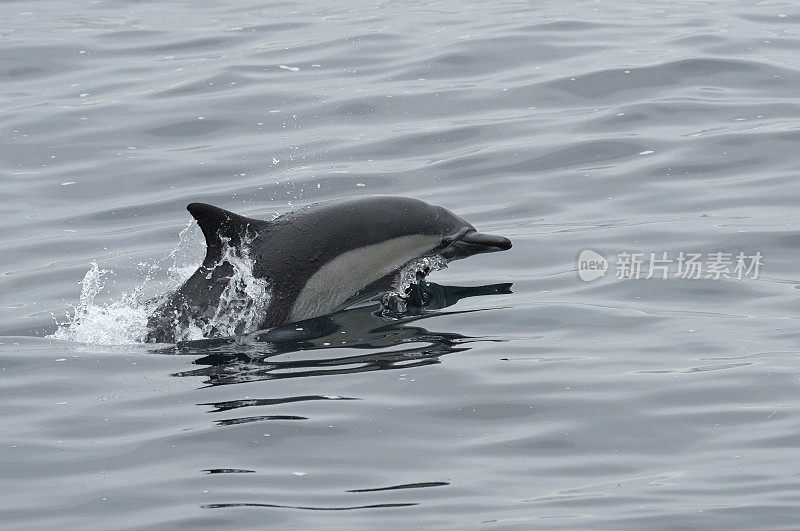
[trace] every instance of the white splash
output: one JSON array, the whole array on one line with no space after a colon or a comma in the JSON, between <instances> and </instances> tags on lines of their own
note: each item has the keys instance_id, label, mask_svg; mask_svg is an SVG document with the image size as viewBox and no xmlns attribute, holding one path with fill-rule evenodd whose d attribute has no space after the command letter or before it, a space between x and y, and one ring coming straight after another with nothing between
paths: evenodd
<instances>
[{"instance_id":1,"label":"white splash","mask_svg":"<svg viewBox=\"0 0 800 531\"><path fill-rule=\"evenodd\" d=\"M407 263L399 272L392 286L393 290L382 297L382 303L385 309L391 314L401 314L407 312L407 304L406 299L412 285L417 283L431 272L447 268L447 260L443 257L439 255L418 258Z\"/></svg>"},{"instance_id":2,"label":"white splash","mask_svg":"<svg viewBox=\"0 0 800 531\"><path fill-rule=\"evenodd\" d=\"M193 220L188 222L186 226L179 234L179 241L177 245L168 255L171 264L168 269L169 289L175 289L183 283L197 268L202 261L205 253L202 246L197 243L204 240L198 225Z\"/></svg>"},{"instance_id":3,"label":"white splash","mask_svg":"<svg viewBox=\"0 0 800 531\"><path fill-rule=\"evenodd\" d=\"M143 279L131 290L110 301L96 300L103 291L108 279L114 275L113 270L101 269L94 261L81 282L80 303L76 306L72 305L72 312L49 338L96 344L118 345L144 342L148 332L148 318L164 299L176 289L195 271L202 260L202 247L198 244L199 228L193 221L180 232L178 245L158 263L139 263ZM246 240L240 250L225 244L220 264L227 261L234 269L216 307L202 315L183 320L181 325L176 315L176 339L189 340L228 336L255 331L269 303L269 287L266 281L253 276L248 244ZM156 274L166 268L166 277ZM153 292L162 294L153 298Z\"/></svg>"},{"instance_id":4,"label":"white splash","mask_svg":"<svg viewBox=\"0 0 800 531\"><path fill-rule=\"evenodd\" d=\"M202 315L191 318L188 323L183 323L176 315L175 328L175 336L177 340L193 340L217 337L225 337L253 332L257 330L268 307L271 296L269 284L265 279L253 277L253 262L249 255L250 241L243 237L242 245L238 248L230 246L224 238L223 254L216 267L228 262L233 268L233 273L222 293L215 309Z\"/></svg>"},{"instance_id":5,"label":"white splash","mask_svg":"<svg viewBox=\"0 0 800 531\"><path fill-rule=\"evenodd\" d=\"M67 323L61 324L56 332L47 338L68 340L80 342L113 345L143 342L147 329L147 311L145 305L141 304L138 299L140 292L137 288L131 294L125 293L118 299L106 304L96 304L95 299L105 286L105 277L114 272L99 268L97 263L92 262L91 267L81 282L82 287L79 305L73 307L73 314Z\"/></svg>"},{"instance_id":6,"label":"white splash","mask_svg":"<svg viewBox=\"0 0 800 531\"><path fill-rule=\"evenodd\" d=\"M441 270L447 268L447 260L439 255L418 258L407 263L400 271L393 285L393 290L399 295L404 296L409 288L421 278L423 278L431 272Z\"/></svg>"}]
</instances>

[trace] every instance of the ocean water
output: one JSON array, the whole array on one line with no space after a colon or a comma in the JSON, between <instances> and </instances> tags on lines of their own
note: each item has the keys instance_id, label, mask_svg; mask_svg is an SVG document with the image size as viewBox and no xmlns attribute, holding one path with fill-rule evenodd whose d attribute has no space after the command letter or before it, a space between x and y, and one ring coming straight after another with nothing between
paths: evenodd
<instances>
[{"instance_id":1,"label":"ocean water","mask_svg":"<svg viewBox=\"0 0 800 531\"><path fill-rule=\"evenodd\" d=\"M796 272L800 248L800 12L794 2L641 2L633 0L560 2L127 2L104 0L85 2L0 2L0 515L3 529L285 528L508 529L796 528L800 515L800 275ZM370 194L405 195L444 205L482 230L512 238L513 250L462 260L430 275L419 304L387 314L368 304L285 329L171 345L135 344L141 301L173 288L203 255L202 238L184 206L199 200L264 220L311 202ZM80 333L65 328L76 306L86 312Z\"/></svg>"}]
</instances>

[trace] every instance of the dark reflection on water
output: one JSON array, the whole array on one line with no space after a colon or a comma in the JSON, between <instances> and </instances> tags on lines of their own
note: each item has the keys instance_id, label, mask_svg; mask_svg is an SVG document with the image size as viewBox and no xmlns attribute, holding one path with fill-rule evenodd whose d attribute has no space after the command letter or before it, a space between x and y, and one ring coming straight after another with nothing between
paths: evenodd
<instances>
[{"instance_id":1,"label":"dark reflection on water","mask_svg":"<svg viewBox=\"0 0 800 531\"><path fill-rule=\"evenodd\" d=\"M263 415L259 416L244 417L231 419L225 419L216 421L217 425L224 426L242 424L252 422L256 422L268 420L308 420L307 417L292 415Z\"/></svg>"},{"instance_id":2,"label":"dark reflection on water","mask_svg":"<svg viewBox=\"0 0 800 531\"><path fill-rule=\"evenodd\" d=\"M357 506L339 507L326 507L298 506L258 503L220 503L218 504L208 504L200 506L203 508L223 508L246 507L282 508L298 509L316 511L342 511L364 509L389 508L406 507L418 505L418 503L387 503Z\"/></svg>"},{"instance_id":3,"label":"dark reflection on water","mask_svg":"<svg viewBox=\"0 0 800 531\"><path fill-rule=\"evenodd\" d=\"M438 363L441 356L470 349L468 342L489 340L450 332L431 331L415 324L424 319L445 313L436 312L468 297L511 293L511 283L470 287L441 285L424 281L415 285L408 298L404 300L404 311L400 315L374 301L333 314L241 337L205 340L180 343L173 348L161 349L158 353L200 356L193 362L204 367L174 374L174 376L204 376L206 384L214 386L264 380L354 373L381 370L404 369ZM306 400L347 399L341 397L303 396L284 399L246 400L207 404L219 411L254 405L265 405ZM331 356L331 352L341 348L369 350L367 354ZM253 417L239 422L258 420L304 420L298 417L287 419ZM292 359L276 359L282 355L292 353Z\"/></svg>"},{"instance_id":4,"label":"dark reflection on water","mask_svg":"<svg viewBox=\"0 0 800 531\"><path fill-rule=\"evenodd\" d=\"M440 311L467 297L511 293L511 284L497 284L473 287L445 286L421 280L411 288L406 298L392 302L380 302L376 299L334 314L242 337L181 343L163 353L198 356L194 363L202 368L175 374L174 376L204 376L206 384L213 386L262 380L351 373L412 367L438 363L440 356L469 349L469 342L488 340L450 332L434 331L418 326L423 319L444 314ZM417 506L420 502L399 501L353 505L346 502L340 506L305 504L262 503L257 501L207 503L199 506L204 509L235 509L239 508L288 509L317 512L333 512L398 508ZM280 398L231 400L198 404L212 407L208 413L218 413L246 407L273 406L295 403L330 400L358 400L358 398L326 395L299 395ZM349 496L368 496L374 493L395 492L450 486L450 481L418 481L384 486L370 486L346 490ZM215 420L216 426L232 426L264 421L308 421L309 417L293 415L255 415L243 417ZM229 468L204 469L205 474L240 474L255 472L249 469ZM354 355L331 355L344 348L367 352ZM282 355L291 359L276 359Z\"/></svg>"},{"instance_id":5,"label":"dark reflection on water","mask_svg":"<svg viewBox=\"0 0 800 531\"><path fill-rule=\"evenodd\" d=\"M210 405L216 408L208 412L222 412L243 407L264 406L268 406L298 402L318 400L358 400L357 398L353 398L333 396L310 395L304 396L297 396L269 399L249 399L225 401L212 403L203 403L198 405Z\"/></svg>"},{"instance_id":6,"label":"dark reflection on water","mask_svg":"<svg viewBox=\"0 0 800 531\"><path fill-rule=\"evenodd\" d=\"M383 491L407 489L422 488L451 485L449 482L444 482L438 481L436 482L426 482L407 484L397 485L386 487L347 490L347 492L354 493L374 492Z\"/></svg>"}]
</instances>

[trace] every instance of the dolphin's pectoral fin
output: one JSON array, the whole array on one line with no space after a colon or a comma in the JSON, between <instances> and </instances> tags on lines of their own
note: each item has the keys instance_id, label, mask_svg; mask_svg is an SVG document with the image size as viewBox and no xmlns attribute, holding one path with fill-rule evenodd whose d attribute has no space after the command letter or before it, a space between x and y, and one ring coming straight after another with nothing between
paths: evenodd
<instances>
[{"instance_id":1,"label":"dolphin's pectoral fin","mask_svg":"<svg viewBox=\"0 0 800 531\"><path fill-rule=\"evenodd\" d=\"M203 265L210 267L222 258L223 238L228 240L229 245L235 246L239 245L249 226L256 225L257 221L211 205L202 203L192 203L187 206L188 210L196 220L202 231L206 240L207 250Z\"/></svg>"}]
</instances>

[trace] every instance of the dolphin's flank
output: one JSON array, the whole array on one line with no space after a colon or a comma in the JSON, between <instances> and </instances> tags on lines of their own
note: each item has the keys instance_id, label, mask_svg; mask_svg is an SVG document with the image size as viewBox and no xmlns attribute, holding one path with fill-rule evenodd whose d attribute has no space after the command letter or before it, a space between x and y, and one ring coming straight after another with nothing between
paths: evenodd
<instances>
[{"instance_id":1,"label":"dolphin's flank","mask_svg":"<svg viewBox=\"0 0 800 531\"><path fill-rule=\"evenodd\" d=\"M243 248L252 264L252 277L267 282L271 295L263 315L259 314L257 328L262 329L327 314L342 308L349 299L369 285L397 271L410 261L421 257L439 255L450 261L476 254L510 249L513 244L505 237L478 233L471 224L443 207L404 197L363 197L348 200L315 204L269 221L248 218L204 203L191 203L187 208L199 225L206 239L207 250L203 264L175 292L165 297L149 316L147 342L174 342L178 329L198 320L208 322L219 303L235 270L225 252L226 247L242 254Z\"/></svg>"}]
</instances>

